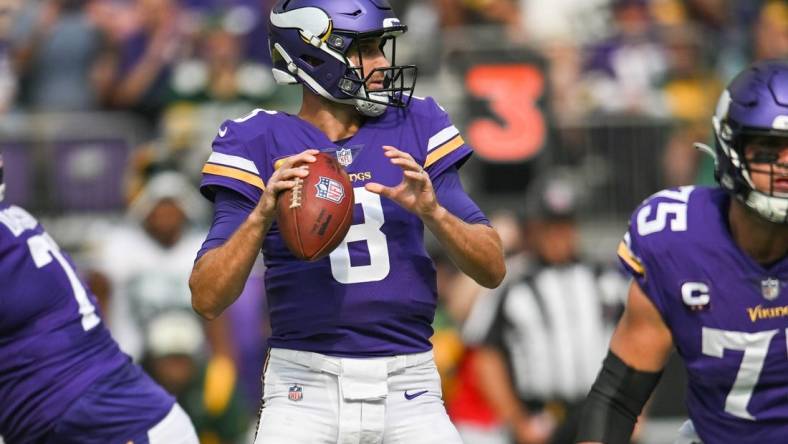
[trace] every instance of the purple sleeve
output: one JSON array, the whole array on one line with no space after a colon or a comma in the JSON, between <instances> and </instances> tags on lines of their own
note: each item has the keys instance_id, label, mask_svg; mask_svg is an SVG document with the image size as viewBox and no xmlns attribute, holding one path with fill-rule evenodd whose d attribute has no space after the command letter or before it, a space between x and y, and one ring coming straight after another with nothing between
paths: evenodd
<instances>
[{"instance_id":1,"label":"purple sleeve","mask_svg":"<svg viewBox=\"0 0 788 444\"><path fill-rule=\"evenodd\" d=\"M214 217L213 222L207 237L197 255L195 262L198 260L208 251L224 244L245 220L254 208L255 204L247 198L235 191L221 187L217 187L215 196L214 207Z\"/></svg>"},{"instance_id":2,"label":"purple sleeve","mask_svg":"<svg viewBox=\"0 0 788 444\"><path fill-rule=\"evenodd\" d=\"M447 112L432 98L428 97L424 100L426 108L430 110L427 130L430 135L426 148L426 157L423 167L432 177L436 177L453 166L459 169L472 154L472 149L463 139L459 131L453 124Z\"/></svg>"},{"instance_id":3,"label":"purple sleeve","mask_svg":"<svg viewBox=\"0 0 788 444\"><path fill-rule=\"evenodd\" d=\"M656 199L652 196L633 212L628 229L618 247L617 252L619 260L624 269L638 284L643 291L656 307L664 316L666 312L666 305L661 296L660 287L655 277L659 274L658 266L661 262L654 260L652 239L655 235L658 239L658 243L664 244L668 241L660 237L660 233L640 234L638 216L641 209L653 203Z\"/></svg>"},{"instance_id":4,"label":"purple sleeve","mask_svg":"<svg viewBox=\"0 0 788 444\"><path fill-rule=\"evenodd\" d=\"M456 166L450 166L436 177L433 181L433 185L439 203L454 215L467 223L474 224L482 223L489 226L490 222L486 216L464 190L461 182L458 170Z\"/></svg>"}]
</instances>

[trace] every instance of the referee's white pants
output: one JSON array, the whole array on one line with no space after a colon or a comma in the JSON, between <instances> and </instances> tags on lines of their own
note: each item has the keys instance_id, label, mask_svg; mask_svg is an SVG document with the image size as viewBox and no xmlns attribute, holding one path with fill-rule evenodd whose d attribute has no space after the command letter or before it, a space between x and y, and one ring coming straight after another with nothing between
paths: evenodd
<instances>
[{"instance_id":1,"label":"referee's white pants","mask_svg":"<svg viewBox=\"0 0 788 444\"><path fill-rule=\"evenodd\" d=\"M679 430L678 436L674 444L703 444L696 432L693 424L691 420L686 420L682 425Z\"/></svg>"},{"instance_id":2,"label":"referee's white pants","mask_svg":"<svg viewBox=\"0 0 788 444\"><path fill-rule=\"evenodd\" d=\"M315 353L271 348L264 373L263 407L260 415L255 444L360 443L407 444L454 444L462 442L443 405L440 379L431 352L382 358L356 359L331 357Z\"/></svg>"}]
</instances>

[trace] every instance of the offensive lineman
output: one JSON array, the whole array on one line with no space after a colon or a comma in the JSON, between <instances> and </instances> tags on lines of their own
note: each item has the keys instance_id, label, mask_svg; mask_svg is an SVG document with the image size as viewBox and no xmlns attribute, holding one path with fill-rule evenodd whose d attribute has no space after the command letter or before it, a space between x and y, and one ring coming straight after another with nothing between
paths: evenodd
<instances>
[{"instance_id":1,"label":"offensive lineman","mask_svg":"<svg viewBox=\"0 0 788 444\"><path fill-rule=\"evenodd\" d=\"M738 75L720 98L713 121L716 140L716 149L698 146L715 157L715 175L722 188L688 187L662 191L648 198L632 216L630 227L617 251L622 262L633 277L627 307L611 341L610 351L587 399L578 440L583 442L628 443L636 419L656 383L671 347L675 346L685 363L689 377L687 403L690 420L681 428L678 443L784 443L788 432L788 291L788 134L788 61L784 60L759 61Z\"/></svg>"},{"instance_id":2,"label":"offensive lineman","mask_svg":"<svg viewBox=\"0 0 788 444\"><path fill-rule=\"evenodd\" d=\"M81 283L70 258L62 251L33 216L20 207L4 203L3 164L0 156L0 357L0 436L9 444L25 443L102 444L108 443L165 444L197 444L198 439L191 421L175 400L120 351L98 314L95 297Z\"/></svg>"}]
</instances>

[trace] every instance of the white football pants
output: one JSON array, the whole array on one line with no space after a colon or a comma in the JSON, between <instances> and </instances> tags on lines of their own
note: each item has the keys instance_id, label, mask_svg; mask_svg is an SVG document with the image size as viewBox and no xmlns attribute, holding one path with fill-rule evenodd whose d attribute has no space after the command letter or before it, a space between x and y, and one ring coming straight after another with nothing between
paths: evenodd
<instances>
[{"instance_id":1,"label":"white football pants","mask_svg":"<svg viewBox=\"0 0 788 444\"><path fill-rule=\"evenodd\" d=\"M199 442L195 429L188 415L176 401L170 411L161 421L148 431L149 444L198 444Z\"/></svg>"},{"instance_id":2,"label":"white football pants","mask_svg":"<svg viewBox=\"0 0 788 444\"><path fill-rule=\"evenodd\" d=\"M363 444L372 443L395 444L458 444L462 442L443 405L440 379L431 352L382 358L355 359L331 357L315 353L271 348L264 373L263 407L260 415L255 444L309 444L318 443Z\"/></svg>"}]
</instances>

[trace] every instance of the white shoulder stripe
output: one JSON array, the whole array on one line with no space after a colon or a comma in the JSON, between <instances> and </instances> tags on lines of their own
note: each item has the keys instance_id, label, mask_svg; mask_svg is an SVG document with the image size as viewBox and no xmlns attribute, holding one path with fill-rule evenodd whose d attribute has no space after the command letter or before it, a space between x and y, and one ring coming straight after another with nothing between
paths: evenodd
<instances>
[{"instance_id":1,"label":"white shoulder stripe","mask_svg":"<svg viewBox=\"0 0 788 444\"><path fill-rule=\"evenodd\" d=\"M278 113L277 111L273 111L259 108L253 110L249 113L244 116L234 119L233 118L233 122L239 123L243 123L253 118L259 114L259 113L263 112L270 115L274 115Z\"/></svg>"},{"instance_id":2,"label":"white shoulder stripe","mask_svg":"<svg viewBox=\"0 0 788 444\"><path fill-rule=\"evenodd\" d=\"M442 130L430 138L428 144L428 151L431 151L447 142L459 134L459 130L453 125Z\"/></svg>"},{"instance_id":3,"label":"white shoulder stripe","mask_svg":"<svg viewBox=\"0 0 788 444\"><path fill-rule=\"evenodd\" d=\"M259 175L259 172L256 166L252 161L242 157L219 153L214 151L209 157L208 162L221 165L233 167L240 169Z\"/></svg>"}]
</instances>

